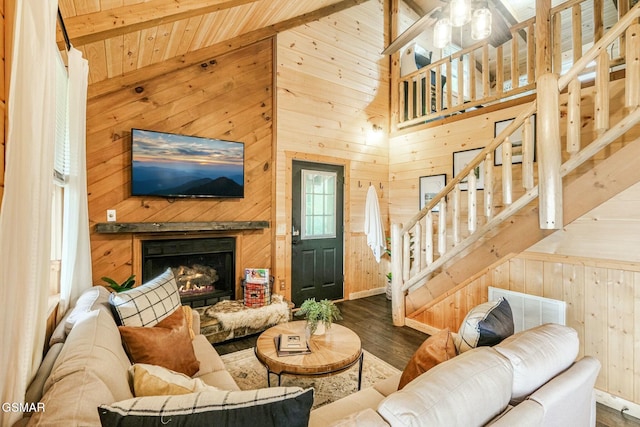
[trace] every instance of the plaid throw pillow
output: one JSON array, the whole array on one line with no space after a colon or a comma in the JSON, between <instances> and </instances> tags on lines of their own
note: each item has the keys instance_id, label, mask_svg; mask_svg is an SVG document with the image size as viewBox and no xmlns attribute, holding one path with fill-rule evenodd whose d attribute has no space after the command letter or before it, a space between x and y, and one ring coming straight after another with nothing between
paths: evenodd
<instances>
[{"instance_id":1,"label":"plaid throw pillow","mask_svg":"<svg viewBox=\"0 0 640 427\"><path fill-rule=\"evenodd\" d=\"M163 274L140 286L124 292L110 294L110 303L118 324L124 326L153 326L174 312L181 304L178 288L172 271L169 267Z\"/></svg>"},{"instance_id":2,"label":"plaid throw pillow","mask_svg":"<svg viewBox=\"0 0 640 427\"><path fill-rule=\"evenodd\" d=\"M186 427L195 426L254 427L258 425L262 427L304 427L308 425L310 412L313 401L313 388L304 390L298 387L273 387L243 391L210 391L179 395L144 397L136 398L99 406L98 410L102 426L132 427L168 424Z\"/></svg>"}]
</instances>

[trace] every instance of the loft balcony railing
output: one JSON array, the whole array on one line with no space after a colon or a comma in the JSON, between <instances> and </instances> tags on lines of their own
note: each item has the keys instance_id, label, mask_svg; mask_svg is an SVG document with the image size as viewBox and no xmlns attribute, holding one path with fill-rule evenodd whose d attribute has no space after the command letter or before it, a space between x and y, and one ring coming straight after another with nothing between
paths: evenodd
<instances>
[{"instance_id":1,"label":"loft balcony railing","mask_svg":"<svg viewBox=\"0 0 640 427\"><path fill-rule=\"evenodd\" d=\"M397 116L397 128L404 128L478 108L488 106L533 93L536 89L535 53L536 39L535 29L536 21L535 16L510 28L511 39L495 48L486 41L479 42L400 78L398 87L399 97ZM551 9L552 70L562 76L575 64L592 45L603 37L606 21L618 20L628 12L630 0L618 0L617 17L612 17L610 12L605 13L603 0L570 0ZM624 64L624 34L609 45L610 67L615 67ZM581 79L590 78L595 68L590 64L581 71ZM593 16L593 25L583 25L583 16Z\"/></svg>"}]
</instances>

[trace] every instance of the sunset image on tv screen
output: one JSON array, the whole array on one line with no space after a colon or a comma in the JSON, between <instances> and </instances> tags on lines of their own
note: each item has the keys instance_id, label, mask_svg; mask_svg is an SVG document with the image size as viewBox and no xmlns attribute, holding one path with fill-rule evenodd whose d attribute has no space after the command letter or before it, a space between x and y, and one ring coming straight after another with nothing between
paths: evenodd
<instances>
[{"instance_id":1,"label":"sunset image on tv screen","mask_svg":"<svg viewBox=\"0 0 640 427\"><path fill-rule=\"evenodd\" d=\"M244 143L134 129L132 133L132 196L151 195L169 197L244 197Z\"/></svg>"}]
</instances>

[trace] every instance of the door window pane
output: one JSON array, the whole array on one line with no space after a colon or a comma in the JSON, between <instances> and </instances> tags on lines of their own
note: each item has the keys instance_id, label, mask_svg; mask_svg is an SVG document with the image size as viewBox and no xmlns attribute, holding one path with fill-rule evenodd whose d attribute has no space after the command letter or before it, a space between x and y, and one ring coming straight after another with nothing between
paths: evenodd
<instances>
[{"instance_id":1,"label":"door window pane","mask_svg":"<svg viewBox=\"0 0 640 427\"><path fill-rule=\"evenodd\" d=\"M336 236L336 219L335 204L337 176L335 172L315 171L302 169L302 197L305 202L302 208L302 222L301 239L332 238Z\"/></svg>"}]
</instances>

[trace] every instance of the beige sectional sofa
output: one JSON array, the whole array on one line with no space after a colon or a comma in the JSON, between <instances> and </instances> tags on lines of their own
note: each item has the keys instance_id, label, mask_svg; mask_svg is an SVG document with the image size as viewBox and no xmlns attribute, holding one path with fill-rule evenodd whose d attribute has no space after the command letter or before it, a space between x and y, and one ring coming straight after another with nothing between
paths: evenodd
<instances>
[{"instance_id":1,"label":"beige sectional sofa","mask_svg":"<svg viewBox=\"0 0 640 427\"><path fill-rule=\"evenodd\" d=\"M309 425L313 427L340 426L484 426L539 426L586 427L595 425L595 409L594 386L600 367L598 360L588 356L576 361L579 344L576 331L566 326L548 324L513 335L494 347L478 347L440 364L416 378L398 392L397 387L400 375L312 411Z\"/></svg>"},{"instance_id":2,"label":"beige sectional sofa","mask_svg":"<svg viewBox=\"0 0 640 427\"><path fill-rule=\"evenodd\" d=\"M512 336L493 348L485 347L469 351L437 366L412 381L400 391L396 391L400 375L310 412L310 425L314 427L333 425L376 426L467 426L482 425L509 426L584 426L595 425L593 387L599 368L597 360L587 356L574 363L578 350L578 337L573 329L557 325L547 325ZM45 411L36 413L18 423L36 426L100 426L98 405L111 405L115 402L134 402L129 406L158 403L155 397L133 398L130 370L131 364L123 348L120 334L109 305L109 291L97 286L85 294L77 306L58 327L51 341L52 346L28 391L26 401L44 403ZM194 311L192 327L195 333L192 343L195 354L200 363L199 371L193 376L208 385L240 394L253 391L241 392L213 347L199 331L199 315ZM298 400L285 402L273 416L272 425L293 425L281 416L305 419L309 414L311 392L292 387L268 389L267 394L281 388ZM306 414L292 412L301 408L298 401L307 398ZM171 404L189 406L188 399L178 396ZM166 396L160 396L160 403L164 406ZM238 425L221 421L218 425ZM138 425L131 421L120 425Z\"/></svg>"}]
</instances>

